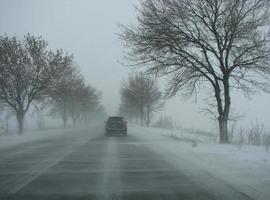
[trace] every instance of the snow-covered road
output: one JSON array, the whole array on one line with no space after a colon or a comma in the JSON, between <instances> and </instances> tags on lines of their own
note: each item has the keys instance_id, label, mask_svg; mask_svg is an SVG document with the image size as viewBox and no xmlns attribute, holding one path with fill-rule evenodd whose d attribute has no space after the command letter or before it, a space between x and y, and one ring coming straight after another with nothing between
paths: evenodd
<instances>
[{"instance_id":1,"label":"snow-covered road","mask_svg":"<svg viewBox=\"0 0 270 200\"><path fill-rule=\"evenodd\" d=\"M186 146L182 150L179 142L160 135L148 134L147 130L134 127L130 127L128 137L117 136L109 137L104 137L104 128L100 126L94 126L88 129L74 130L67 130L63 133L25 142L0 149L0 200L24 200L28 199L41 200L62 199L66 200L87 199L104 199L135 200L182 199L186 200L193 199L199 200L210 199L259 199L245 192L239 188L218 176L192 161L193 152L191 156L185 156L188 151ZM265 197L261 195L260 200Z\"/></svg>"}]
</instances>

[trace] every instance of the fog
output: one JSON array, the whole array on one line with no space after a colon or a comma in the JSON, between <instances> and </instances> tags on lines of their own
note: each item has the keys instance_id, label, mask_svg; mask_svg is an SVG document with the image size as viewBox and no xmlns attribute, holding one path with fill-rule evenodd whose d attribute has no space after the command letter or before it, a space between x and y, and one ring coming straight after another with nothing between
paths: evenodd
<instances>
[{"instance_id":1,"label":"fog","mask_svg":"<svg viewBox=\"0 0 270 200\"><path fill-rule=\"evenodd\" d=\"M28 0L1 0L0 15L0 31L1 35L6 34L10 36L16 36L21 37L27 33L41 36L49 42L49 47L54 49L61 48L69 52L74 54L75 60L80 67L86 82L95 87L102 92L102 103L109 115L113 115L117 113L120 100L119 89L121 80L126 77L132 69L122 65L123 59L123 48L117 34L120 30L117 24L132 24L136 23L136 14L134 6L138 3L134 0L117 0L113 1L107 0L48 0L44 1ZM216 124L207 116L203 115L200 111L205 107L205 103L201 97L205 96L204 92L202 88L198 98L193 97L189 99L182 98L180 94L167 101L164 110L158 114L171 116L177 123L184 127L195 127L199 129L203 129L216 131ZM270 124L268 123L270 118L270 95L262 93L253 96L249 99L245 98L241 93L234 93L232 97L232 107L234 112L245 116L238 122L240 126L246 127L257 120L265 125L266 129L270 130ZM160 84L165 83L161 80Z\"/></svg>"}]
</instances>

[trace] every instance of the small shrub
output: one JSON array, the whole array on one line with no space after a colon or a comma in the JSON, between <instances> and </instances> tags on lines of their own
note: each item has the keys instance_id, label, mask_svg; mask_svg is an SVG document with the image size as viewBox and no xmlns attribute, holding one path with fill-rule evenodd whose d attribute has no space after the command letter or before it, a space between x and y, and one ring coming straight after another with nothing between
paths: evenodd
<instances>
[{"instance_id":1,"label":"small shrub","mask_svg":"<svg viewBox=\"0 0 270 200\"><path fill-rule=\"evenodd\" d=\"M243 129L241 127L237 136L237 139L235 139L236 141L232 144L236 144L238 149L240 150L245 143L245 138L243 133L244 133Z\"/></svg>"},{"instance_id":2,"label":"small shrub","mask_svg":"<svg viewBox=\"0 0 270 200\"><path fill-rule=\"evenodd\" d=\"M270 143L270 135L265 135L264 138L264 142L265 148L267 153L269 153Z\"/></svg>"},{"instance_id":3,"label":"small shrub","mask_svg":"<svg viewBox=\"0 0 270 200\"><path fill-rule=\"evenodd\" d=\"M252 123L252 126L248 134L248 144L250 145L254 145L258 146L262 145L262 141L263 137L265 131L264 126L263 124L259 124L256 120L256 124L254 126Z\"/></svg>"}]
</instances>

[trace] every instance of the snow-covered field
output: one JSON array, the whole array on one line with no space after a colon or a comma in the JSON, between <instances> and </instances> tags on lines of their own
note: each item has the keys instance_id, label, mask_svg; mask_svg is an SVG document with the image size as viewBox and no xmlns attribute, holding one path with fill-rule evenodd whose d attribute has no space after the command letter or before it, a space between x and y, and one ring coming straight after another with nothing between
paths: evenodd
<instances>
[{"instance_id":1,"label":"snow-covered field","mask_svg":"<svg viewBox=\"0 0 270 200\"><path fill-rule=\"evenodd\" d=\"M263 199L265 200L270 199L270 153L266 153L265 147L228 145L221 145L217 143L215 137L180 132L179 130L168 130L156 128L146 128L136 127L136 133L144 136L141 137L148 138L145 140L152 140L156 137L156 141L155 145L149 145L149 147L158 152L166 152L165 154L171 153L171 157L166 160L173 162L179 162L179 165L185 161L190 169L196 171L196 168L201 168L207 173L224 181L231 185L240 191L255 199ZM194 144L194 140L198 140L198 144ZM203 184L207 184L206 180Z\"/></svg>"}]
</instances>

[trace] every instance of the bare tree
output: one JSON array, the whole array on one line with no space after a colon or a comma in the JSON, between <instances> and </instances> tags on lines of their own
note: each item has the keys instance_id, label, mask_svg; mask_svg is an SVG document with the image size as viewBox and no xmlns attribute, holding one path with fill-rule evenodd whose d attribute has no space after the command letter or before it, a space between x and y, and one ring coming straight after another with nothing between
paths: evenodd
<instances>
[{"instance_id":1,"label":"bare tree","mask_svg":"<svg viewBox=\"0 0 270 200\"><path fill-rule=\"evenodd\" d=\"M78 66L71 64L62 76L54 82L51 88L46 92L49 97L49 101L52 105L50 114L54 115L59 116L63 119L63 124L65 127L69 119L71 119L75 127L79 119L80 122L85 121L89 118L90 113L94 111L99 108L101 93L94 88L85 84L84 80L80 73Z\"/></svg>"},{"instance_id":2,"label":"bare tree","mask_svg":"<svg viewBox=\"0 0 270 200\"><path fill-rule=\"evenodd\" d=\"M58 50L55 52L48 50L47 46L48 46L47 42L40 37L31 36L29 33L21 40L15 37L1 36L0 39L0 99L8 106L12 108L16 115L18 123L19 133L23 134L23 124L24 118L32 102L40 98L42 94L54 79L60 76L60 75L65 69L73 56L65 55L62 50Z\"/></svg>"},{"instance_id":3,"label":"bare tree","mask_svg":"<svg viewBox=\"0 0 270 200\"><path fill-rule=\"evenodd\" d=\"M139 122L139 115L140 117L138 106L135 102L132 101L133 98L132 97L128 92L128 90L126 90L121 92L121 104L119 106L118 111L119 115L123 115L124 116L130 120L135 120L135 122L138 126Z\"/></svg>"},{"instance_id":4,"label":"bare tree","mask_svg":"<svg viewBox=\"0 0 270 200\"><path fill-rule=\"evenodd\" d=\"M149 126L154 112L162 108L164 104L162 100L162 96L160 91L155 80L149 76L145 75L141 72L139 73L131 74L127 81L123 81L120 91L121 97L120 111L124 111L129 114L140 118L141 125L146 124L146 126Z\"/></svg>"},{"instance_id":5,"label":"bare tree","mask_svg":"<svg viewBox=\"0 0 270 200\"><path fill-rule=\"evenodd\" d=\"M80 122L84 121L89 124L90 119L88 118L92 115L91 114L98 110L100 107L100 102L101 92L98 91L94 88L88 85L83 84L81 85L77 85L77 87L74 87L74 89L71 94L71 107L70 112L73 122L74 127L79 119Z\"/></svg>"},{"instance_id":6,"label":"bare tree","mask_svg":"<svg viewBox=\"0 0 270 200\"><path fill-rule=\"evenodd\" d=\"M140 107L139 103L135 97L134 96L134 92L131 92L130 90L128 81L123 81L121 86L120 91L121 102L119 106L119 110L118 111L120 115L124 115L125 116L130 120L135 119L137 124L141 123L142 126L143 121L141 116L141 112L142 110ZM141 119L140 121L139 123L139 119Z\"/></svg>"},{"instance_id":7,"label":"bare tree","mask_svg":"<svg viewBox=\"0 0 270 200\"><path fill-rule=\"evenodd\" d=\"M269 82L267 77L270 72L270 57L268 24L269 26L268 4L268 0L147 0L141 2L141 6L138 10L137 26L121 26L122 30L120 37L124 41L124 45L128 50L126 55L130 62L135 65L141 64L142 65L148 64L147 72L156 74L160 76L167 76L169 80L167 91L168 96L175 95L179 90L188 95L194 94L201 84L209 84L215 100L215 104L220 134L220 143L229 143L227 123L229 119L231 103L231 88L239 89L243 91L247 94L254 92L258 88L265 89Z\"/></svg>"},{"instance_id":8,"label":"bare tree","mask_svg":"<svg viewBox=\"0 0 270 200\"><path fill-rule=\"evenodd\" d=\"M46 92L46 94L49 98L48 99L49 104L53 106L51 106L50 114L53 115L61 117L63 124L64 128L66 125L69 117L70 101L70 96L72 92L72 87L77 84L82 82L83 81L78 69L74 64L70 64L63 74L59 79L56 79Z\"/></svg>"}]
</instances>

